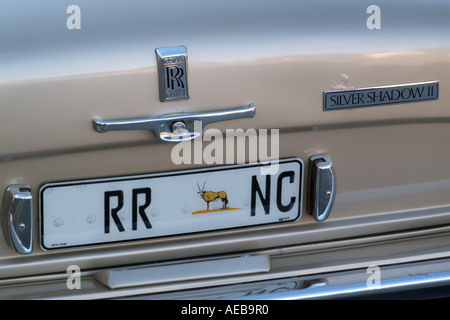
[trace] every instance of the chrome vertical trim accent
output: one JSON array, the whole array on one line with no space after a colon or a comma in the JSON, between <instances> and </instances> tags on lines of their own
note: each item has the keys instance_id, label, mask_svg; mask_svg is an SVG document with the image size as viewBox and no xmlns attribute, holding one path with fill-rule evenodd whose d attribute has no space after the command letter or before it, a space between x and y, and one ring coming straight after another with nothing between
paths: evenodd
<instances>
[{"instance_id":1,"label":"chrome vertical trim accent","mask_svg":"<svg viewBox=\"0 0 450 320\"><path fill-rule=\"evenodd\" d=\"M2 210L3 230L7 241L19 254L29 254L32 252L33 230L33 208L31 190L30 185L14 185L8 187L5 191L2 203Z\"/></svg>"},{"instance_id":2,"label":"chrome vertical trim accent","mask_svg":"<svg viewBox=\"0 0 450 320\"><path fill-rule=\"evenodd\" d=\"M329 155L318 155L310 157L310 199L311 213L316 221L320 222L327 219L334 203L336 191L336 180L335 173L331 159Z\"/></svg>"}]
</instances>

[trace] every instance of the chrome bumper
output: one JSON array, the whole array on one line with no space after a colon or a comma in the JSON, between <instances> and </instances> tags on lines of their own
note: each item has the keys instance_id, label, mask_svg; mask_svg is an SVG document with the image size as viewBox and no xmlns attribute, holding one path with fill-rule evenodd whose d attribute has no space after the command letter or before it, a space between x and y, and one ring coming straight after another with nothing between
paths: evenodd
<instances>
[{"instance_id":1,"label":"chrome bumper","mask_svg":"<svg viewBox=\"0 0 450 320\"><path fill-rule=\"evenodd\" d=\"M444 287L450 285L450 259L438 259L436 260L379 267L374 266L368 268L300 277L284 278L275 280L226 286L204 289L133 297L133 299L157 299L204 300L291 300L314 299L409 299L413 297L421 299L441 297L442 290L437 291L437 287ZM378 271L380 276L379 283L375 279ZM450 297L450 287L445 291Z\"/></svg>"},{"instance_id":2,"label":"chrome bumper","mask_svg":"<svg viewBox=\"0 0 450 320\"><path fill-rule=\"evenodd\" d=\"M251 253L258 258L248 260L248 255L238 255L202 258L190 260L134 266L126 265L110 268L91 270L81 270L80 279L80 290L70 290L67 284L69 275L64 273L5 279L0 280L0 299L112 299L217 300L221 299L234 300L286 300L309 299L364 299L376 298L380 296L396 299L409 299L408 295L410 291L434 293L446 286L450 286L450 226L444 226L439 228L413 231L397 234L389 234L363 238L356 238L329 243L318 243L305 246L279 248ZM67 264L75 264L76 260L68 259ZM161 275L155 279L155 270ZM450 296L449 289L443 295ZM112 281L105 281L103 277Z\"/></svg>"}]
</instances>

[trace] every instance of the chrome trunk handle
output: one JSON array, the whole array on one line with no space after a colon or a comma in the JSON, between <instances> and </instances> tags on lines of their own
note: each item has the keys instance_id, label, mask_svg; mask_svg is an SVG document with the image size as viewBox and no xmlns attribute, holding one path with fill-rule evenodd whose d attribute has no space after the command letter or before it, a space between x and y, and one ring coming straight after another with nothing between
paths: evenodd
<instances>
[{"instance_id":1,"label":"chrome trunk handle","mask_svg":"<svg viewBox=\"0 0 450 320\"><path fill-rule=\"evenodd\" d=\"M154 131L160 140L168 142L179 142L193 139L201 135L205 126L211 123L237 119L242 118L252 118L255 114L255 107L253 103L248 106L214 111L202 113L176 113L163 115L156 117L134 119L116 120L112 120L106 121L98 119L93 119L94 129L99 132L102 133L109 131L128 130L149 130Z\"/></svg>"}]
</instances>

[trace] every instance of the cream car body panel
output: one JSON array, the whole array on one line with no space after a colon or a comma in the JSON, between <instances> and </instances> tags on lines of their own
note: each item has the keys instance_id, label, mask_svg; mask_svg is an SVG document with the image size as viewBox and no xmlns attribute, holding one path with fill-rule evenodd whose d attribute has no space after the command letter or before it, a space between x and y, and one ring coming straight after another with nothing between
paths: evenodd
<instances>
[{"instance_id":1,"label":"cream car body panel","mask_svg":"<svg viewBox=\"0 0 450 320\"><path fill-rule=\"evenodd\" d=\"M450 5L445 1L377 1L381 14L381 29L368 29L370 1L277 1L198 1L57 1L6 1L0 7L0 78L0 191L11 185L29 184L33 198L33 253L20 255L6 242L0 229L0 298L120 297L301 276L363 268L375 264L381 266L447 257L450 253L441 240L449 235L450 195L450 125L450 35ZM94 130L91 120L139 118L179 112L201 112L245 106L253 103L256 107L255 117L212 124L206 128L229 129L279 129L279 158L301 158L305 165L302 217L294 222L135 241L46 251L41 247L39 190L44 183L162 172L207 167L206 163L174 165L170 156L175 144L162 142L150 131L123 131L100 133ZM200 261L248 254L265 255L271 262L270 271L247 275L214 275L214 280L195 278L189 282L164 279L160 283L114 290L99 282L95 273L141 265L180 263L193 260ZM332 111L323 111L323 92L328 90L373 87L413 83L439 80L439 98L435 100ZM190 100L160 102L155 49L181 45L187 47ZM335 203L328 219L319 223L309 214L308 191L309 157L319 154L331 155L337 178ZM82 290L66 289L66 269L75 264L83 271ZM68 7L74 4L80 8L81 29L67 29Z\"/></svg>"}]
</instances>

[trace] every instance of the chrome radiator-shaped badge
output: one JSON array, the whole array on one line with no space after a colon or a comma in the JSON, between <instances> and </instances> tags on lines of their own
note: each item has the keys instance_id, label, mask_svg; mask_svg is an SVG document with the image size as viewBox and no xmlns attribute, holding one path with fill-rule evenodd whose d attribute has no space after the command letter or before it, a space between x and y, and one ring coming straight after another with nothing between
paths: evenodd
<instances>
[{"instance_id":1,"label":"chrome radiator-shaped badge","mask_svg":"<svg viewBox=\"0 0 450 320\"><path fill-rule=\"evenodd\" d=\"M174 47L160 48L156 49L157 60L159 77L160 99L161 102L177 100L185 100L189 99L189 95L187 79L187 52L186 47L181 46L179 47Z\"/></svg>"}]
</instances>

